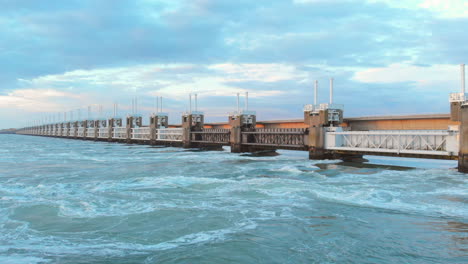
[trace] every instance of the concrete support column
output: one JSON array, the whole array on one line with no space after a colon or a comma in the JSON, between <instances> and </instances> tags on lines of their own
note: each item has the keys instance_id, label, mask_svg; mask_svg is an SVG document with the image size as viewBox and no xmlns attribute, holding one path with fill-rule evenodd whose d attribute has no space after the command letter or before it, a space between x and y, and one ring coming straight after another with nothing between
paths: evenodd
<instances>
[{"instance_id":1,"label":"concrete support column","mask_svg":"<svg viewBox=\"0 0 468 264\"><path fill-rule=\"evenodd\" d=\"M150 144L153 145L154 145L157 137L156 129L157 129L158 120L158 116L157 115L154 115L150 116L150 123L149 127L150 131Z\"/></svg>"},{"instance_id":2,"label":"concrete support column","mask_svg":"<svg viewBox=\"0 0 468 264\"><path fill-rule=\"evenodd\" d=\"M458 170L459 172L468 173L468 105L461 105L459 119L461 123L460 125L459 144Z\"/></svg>"},{"instance_id":3,"label":"concrete support column","mask_svg":"<svg viewBox=\"0 0 468 264\"><path fill-rule=\"evenodd\" d=\"M231 152L234 153L239 153L243 152L242 150L241 133L242 131L240 126L234 126L236 127L232 127L230 131L230 140Z\"/></svg>"},{"instance_id":4,"label":"concrete support column","mask_svg":"<svg viewBox=\"0 0 468 264\"><path fill-rule=\"evenodd\" d=\"M94 129L95 127L94 136L94 137L95 142L98 138L99 134L99 130L101 123L100 125L100 120L95 120L94 123Z\"/></svg>"},{"instance_id":5,"label":"concrete support column","mask_svg":"<svg viewBox=\"0 0 468 264\"><path fill-rule=\"evenodd\" d=\"M183 147L186 148L191 148L191 141L190 134L191 136L191 131L190 127L183 127L183 139L182 137Z\"/></svg>"},{"instance_id":6,"label":"concrete support column","mask_svg":"<svg viewBox=\"0 0 468 264\"><path fill-rule=\"evenodd\" d=\"M73 138L77 138L78 129L79 125L79 122L77 121L74 122L73 133Z\"/></svg>"},{"instance_id":7,"label":"concrete support column","mask_svg":"<svg viewBox=\"0 0 468 264\"><path fill-rule=\"evenodd\" d=\"M126 139L127 143L129 143L131 142L132 134L132 129L134 126L134 117L132 116L128 116L126 120Z\"/></svg>"},{"instance_id":8,"label":"concrete support column","mask_svg":"<svg viewBox=\"0 0 468 264\"><path fill-rule=\"evenodd\" d=\"M66 135L64 136L69 137L70 136L71 124L72 123L68 122L66 124Z\"/></svg>"},{"instance_id":9,"label":"concrete support column","mask_svg":"<svg viewBox=\"0 0 468 264\"><path fill-rule=\"evenodd\" d=\"M229 124L231 127L230 143L231 147L231 152L234 153L248 152L253 148L243 145L243 143L247 143L251 140L247 137L243 137L242 132L255 130L256 122L256 116L254 112L249 113L237 113L229 116Z\"/></svg>"},{"instance_id":10,"label":"concrete support column","mask_svg":"<svg viewBox=\"0 0 468 264\"><path fill-rule=\"evenodd\" d=\"M168 121L168 114L166 113L158 113L150 117L150 144L154 145L156 143L158 135L157 134L157 129L161 129L166 128L169 126Z\"/></svg>"},{"instance_id":11,"label":"concrete support column","mask_svg":"<svg viewBox=\"0 0 468 264\"><path fill-rule=\"evenodd\" d=\"M112 141L113 135L113 131L115 124L115 120L116 119L112 118L108 120L108 140L109 142Z\"/></svg>"},{"instance_id":12,"label":"concrete support column","mask_svg":"<svg viewBox=\"0 0 468 264\"><path fill-rule=\"evenodd\" d=\"M65 129L64 130L64 126L65 128L64 123L60 123L60 132L59 136L62 137L64 136L64 131Z\"/></svg>"},{"instance_id":13,"label":"concrete support column","mask_svg":"<svg viewBox=\"0 0 468 264\"><path fill-rule=\"evenodd\" d=\"M462 102L460 101L455 101L450 103L450 120L456 122L461 120L461 106Z\"/></svg>"},{"instance_id":14,"label":"concrete support column","mask_svg":"<svg viewBox=\"0 0 468 264\"><path fill-rule=\"evenodd\" d=\"M82 139L86 139L88 127L89 126L89 122L90 121L87 120L83 121L83 129L84 127L83 131L83 135Z\"/></svg>"},{"instance_id":15,"label":"concrete support column","mask_svg":"<svg viewBox=\"0 0 468 264\"><path fill-rule=\"evenodd\" d=\"M182 117L183 139L182 137L183 147L185 148L189 148L193 147L192 144L192 137L191 132L194 131L201 131L203 130L204 122L204 116L202 113L198 112L191 112L193 113L188 113L183 115Z\"/></svg>"},{"instance_id":16,"label":"concrete support column","mask_svg":"<svg viewBox=\"0 0 468 264\"><path fill-rule=\"evenodd\" d=\"M338 127L343 121L343 108L338 105L321 104L323 105L307 105L304 111L304 123L308 125L308 135L306 135L305 141L309 149L309 158L315 160L328 159L341 158L345 159L358 158L361 156L351 155L338 155L333 151L326 149L325 142L325 134L327 129L331 129L331 127Z\"/></svg>"},{"instance_id":17,"label":"concrete support column","mask_svg":"<svg viewBox=\"0 0 468 264\"><path fill-rule=\"evenodd\" d=\"M325 150L325 126L328 125L328 110L321 110L316 112L310 111L304 111L304 122L309 126L308 130L309 132L306 139L309 149L309 159L317 160L326 159L330 159L333 157L333 153Z\"/></svg>"}]
</instances>

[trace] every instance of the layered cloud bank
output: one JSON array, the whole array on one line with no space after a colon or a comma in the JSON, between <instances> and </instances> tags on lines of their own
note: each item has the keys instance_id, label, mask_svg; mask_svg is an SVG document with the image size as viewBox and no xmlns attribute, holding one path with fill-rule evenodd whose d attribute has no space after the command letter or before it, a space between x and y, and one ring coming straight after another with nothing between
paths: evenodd
<instances>
[{"instance_id":1,"label":"layered cloud bank","mask_svg":"<svg viewBox=\"0 0 468 264\"><path fill-rule=\"evenodd\" d=\"M345 104L346 116L389 114L448 112L448 94L459 89L458 63L468 62L468 39L468 9L467 2L462 0L445 1L429 0L403 1L373 0L309 0L247 1L209 0L175 1L119 1L101 0L49 2L3 0L0 19L0 117L0 128L25 125L31 118L44 118L91 105L103 105L107 115L114 102L119 102L121 115L130 111L131 97L138 96L143 114L153 112L155 96L163 96L165 108L176 123L181 112L186 110L188 93L195 92L199 94L201 108L213 122L224 120L227 113L235 108L235 93L249 91L252 97L251 107L258 111L260 119L291 118L300 117L302 105L313 101L312 92L313 81L318 79L321 85L320 101L327 101L327 84L329 76L335 78L336 101Z\"/></svg>"}]
</instances>

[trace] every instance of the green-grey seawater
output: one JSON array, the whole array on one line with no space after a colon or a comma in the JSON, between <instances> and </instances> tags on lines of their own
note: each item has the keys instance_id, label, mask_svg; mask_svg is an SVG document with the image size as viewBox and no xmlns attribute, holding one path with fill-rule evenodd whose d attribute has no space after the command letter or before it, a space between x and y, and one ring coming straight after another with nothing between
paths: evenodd
<instances>
[{"instance_id":1,"label":"green-grey seawater","mask_svg":"<svg viewBox=\"0 0 468 264\"><path fill-rule=\"evenodd\" d=\"M309 161L305 152L280 151L281 155L274 157L258 157L235 154L226 151L205 151L14 135L0 135L0 263L256 263L468 263L468 177L454 170L457 163L421 160L410 161L408 165L417 165L418 169L405 169L389 166L364 166L357 164L344 164L339 161ZM401 165L400 161L388 158L385 162Z\"/></svg>"}]
</instances>

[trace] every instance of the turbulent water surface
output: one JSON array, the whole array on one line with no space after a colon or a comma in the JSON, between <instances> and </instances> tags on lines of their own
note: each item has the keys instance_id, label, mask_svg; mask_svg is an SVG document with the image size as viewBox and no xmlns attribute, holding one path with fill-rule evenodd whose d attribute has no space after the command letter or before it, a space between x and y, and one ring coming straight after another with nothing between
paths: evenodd
<instances>
[{"instance_id":1,"label":"turbulent water surface","mask_svg":"<svg viewBox=\"0 0 468 264\"><path fill-rule=\"evenodd\" d=\"M257 157L232 154L228 150L211 152L192 150L13 135L0 135L0 263L321 263L468 263L468 177L455 171L455 162L411 161L405 163L392 159L374 158L371 162L420 167L411 169L389 166L370 166L359 164L345 164L338 161L309 161L305 152L280 151L281 155L274 157Z\"/></svg>"}]
</instances>

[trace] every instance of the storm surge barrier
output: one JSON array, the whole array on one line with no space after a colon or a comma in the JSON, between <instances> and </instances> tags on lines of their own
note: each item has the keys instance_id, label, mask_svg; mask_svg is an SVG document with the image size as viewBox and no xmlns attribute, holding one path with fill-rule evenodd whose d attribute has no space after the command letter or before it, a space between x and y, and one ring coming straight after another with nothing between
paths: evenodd
<instances>
[{"instance_id":1,"label":"storm surge barrier","mask_svg":"<svg viewBox=\"0 0 468 264\"><path fill-rule=\"evenodd\" d=\"M462 75L462 92L449 95L450 114L417 115L343 118L344 106L333 102L333 78L330 82L330 102L318 104L315 97L314 104L304 105L304 118L299 120L266 121L262 122L256 120L256 112L248 110L248 98L246 94L245 110L239 109L239 95L237 111L229 114L227 123L206 123L204 112L190 110L182 115L182 122L178 125L169 125L169 117L167 113L158 112L150 116L149 124L145 125L141 116L135 114L129 115L124 119L115 116L110 119L66 121L58 123L49 123L26 127L18 130L18 134L113 142L175 146L187 148L219 148L228 145L233 153L252 152L281 149L307 151L310 159L358 159L365 155L375 155L438 159L458 159L459 171L468 173L468 102L464 87L464 75Z\"/></svg>"},{"instance_id":2,"label":"storm surge barrier","mask_svg":"<svg viewBox=\"0 0 468 264\"><path fill-rule=\"evenodd\" d=\"M144 126L140 116L128 116L125 123L119 117L106 120L90 120L69 122L30 127L19 130L17 134L31 135L101 141L157 145L179 146L189 148L206 148L230 146L232 152L253 152L279 149L309 151L310 159L327 159L359 157L363 155L382 155L444 159L458 159L460 137L458 125L450 125L445 129L433 129L403 130L397 125L389 125L399 129L390 129L375 130L376 126L393 121L397 124L407 121L429 128L445 125L457 122L449 120L451 116L415 116L388 117L342 119L343 107L338 105L327 105L311 106L304 107L305 120L293 120L257 122L255 113L251 111L230 114L228 123L205 124L203 113L186 113L182 118L182 124L169 126L167 116L155 115L150 117L150 125ZM362 130L353 130L354 126ZM166 120L161 123L156 120Z\"/></svg>"}]
</instances>

